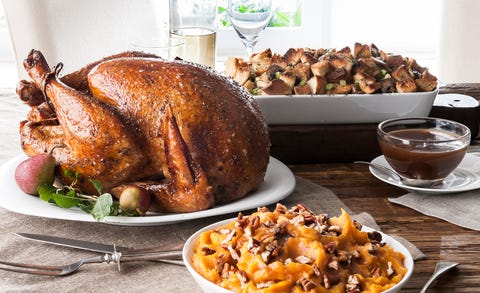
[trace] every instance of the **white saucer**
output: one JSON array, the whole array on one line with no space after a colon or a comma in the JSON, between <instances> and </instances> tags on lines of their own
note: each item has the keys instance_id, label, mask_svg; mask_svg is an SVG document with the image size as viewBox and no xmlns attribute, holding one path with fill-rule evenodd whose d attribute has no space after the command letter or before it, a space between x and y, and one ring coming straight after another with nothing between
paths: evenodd
<instances>
[{"instance_id":1,"label":"white saucer","mask_svg":"<svg viewBox=\"0 0 480 293\"><path fill-rule=\"evenodd\" d=\"M473 190L480 188L480 153L467 153L458 167L440 184L426 188L424 187L414 187L403 184L399 179L395 177L377 170L373 167L369 167L370 172L378 179L389 184L399 187L408 191L420 193L440 194L445 193L455 193ZM383 156L380 156L371 161L382 166L392 169L391 167Z\"/></svg>"}]
</instances>

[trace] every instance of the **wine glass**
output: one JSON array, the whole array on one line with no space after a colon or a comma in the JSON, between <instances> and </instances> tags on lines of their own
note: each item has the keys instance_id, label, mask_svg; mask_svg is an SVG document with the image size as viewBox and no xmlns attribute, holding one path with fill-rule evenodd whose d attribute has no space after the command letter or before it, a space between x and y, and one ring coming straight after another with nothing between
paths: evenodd
<instances>
[{"instance_id":1,"label":"wine glass","mask_svg":"<svg viewBox=\"0 0 480 293\"><path fill-rule=\"evenodd\" d=\"M253 49L260 38L261 33L266 27L270 20L272 13L272 0L228 0L228 15L233 26L238 35L245 46L247 51L248 58L250 58L253 53Z\"/></svg>"}]
</instances>

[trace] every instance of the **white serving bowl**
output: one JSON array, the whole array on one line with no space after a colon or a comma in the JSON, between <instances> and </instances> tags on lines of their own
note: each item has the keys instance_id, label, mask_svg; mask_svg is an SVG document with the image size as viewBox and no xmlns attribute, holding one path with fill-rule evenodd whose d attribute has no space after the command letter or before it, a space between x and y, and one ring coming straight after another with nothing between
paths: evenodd
<instances>
[{"instance_id":1,"label":"white serving bowl","mask_svg":"<svg viewBox=\"0 0 480 293\"><path fill-rule=\"evenodd\" d=\"M218 227L225 225L237 219L236 218L232 218L209 225L199 230L189 237L183 248L183 260L187 269L204 292L213 293L229 293L230 291L206 279L197 272L192 266L191 261L193 254L193 249L197 239L204 231L215 229ZM382 236L382 241L386 243L394 249L395 251L400 252L405 256L404 262L407 272L401 281L393 287L383 292L385 293L394 293L399 292L402 287L407 283L413 272L414 264L412 256L406 247L392 237L386 234L379 232ZM361 230L366 232L375 231L374 229L364 226Z\"/></svg>"},{"instance_id":2,"label":"white serving bowl","mask_svg":"<svg viewBox=\"0 0 480 293\"><path fill-rule=\"evenodd\" d=\"M388 119L410 117L425 117L429 115L438 91L436 90L429 92L397 93L371 94L326 95L286 95L254 96L268 124L345 124L368 123L377 123Z\"/></svg>"},{"instance_id":3,"label":"white serving bowl","mask_svg":"<svg viewBox=\"0 0 480 293\"><path fill-rule=\"evenodd\" d=\"M396 251L402 253L405 257L404 262L404 266L407 270L407 272L401 281L391 288L382 293L393 293L400 292L401 288L407 283L413 273L414 265L413 257L405 246L391 236L390 236L381 232L380 233L382 236L382 241L386 243ZM361 231L369 232L377 230L368 227L363 226Z\"/></svg>"}]
</instances>

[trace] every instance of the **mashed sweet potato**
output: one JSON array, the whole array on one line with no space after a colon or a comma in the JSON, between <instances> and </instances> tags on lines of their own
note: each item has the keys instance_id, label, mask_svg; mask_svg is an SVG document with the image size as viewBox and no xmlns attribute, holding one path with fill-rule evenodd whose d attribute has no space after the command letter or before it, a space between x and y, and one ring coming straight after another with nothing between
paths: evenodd
<instances>
[{"instance_id":1,"label":"mashed sweet potato","mask_svg":"<svg viewBox=\"0 0 480 293\"><path fill-rule=\"evenodd\" d=\"M393 286L403 278L407 271L403 264L404 256L384 243L379 232L361 232L359 224L351 220L350 215L343 210L341 216L328 218L325 214L316 215L304 206L300 204L288 210L285 206L279 204L273 212L264 207L249 216L238 215L237 219L224 226L202 233L195 245L192 264L196 271L209 280L223 287L236 292L381 292Z\"/></svg>"}]
</instances>

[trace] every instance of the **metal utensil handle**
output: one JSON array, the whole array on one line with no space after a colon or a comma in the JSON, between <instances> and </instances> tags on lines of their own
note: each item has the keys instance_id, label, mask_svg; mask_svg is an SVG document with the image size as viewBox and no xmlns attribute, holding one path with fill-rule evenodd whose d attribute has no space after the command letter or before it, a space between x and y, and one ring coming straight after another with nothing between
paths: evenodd
<instances>
[{"instance_id":1,"label":"metal utensil handle","mask_svg":"<svg viewBox=\"0 0 480 293\"><path fill-rule=\"evenodd\" d=\"M182 259L182 251L180 250L156 251L129 250L120 252L122 257L120 258L122 262L139 261L149 260L164 259L177 260Z\"/></svg>"}]
</instances>

